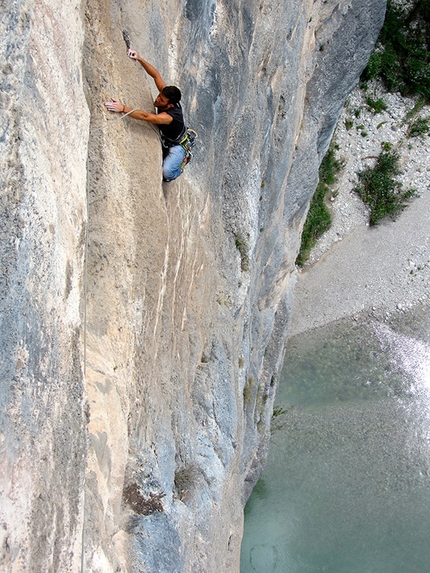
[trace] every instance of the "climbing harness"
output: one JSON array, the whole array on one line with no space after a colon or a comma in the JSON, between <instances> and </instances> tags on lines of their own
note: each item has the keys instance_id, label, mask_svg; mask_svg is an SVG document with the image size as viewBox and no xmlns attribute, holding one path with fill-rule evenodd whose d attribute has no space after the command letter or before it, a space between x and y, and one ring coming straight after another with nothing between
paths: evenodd
<instances>
[{"instance_id":1,"label":"climbing harness","mask_svg":"<svg viewBox=\"0 0 430 573\"><path fill-rule=\"evenodd\" d=\"M162 145L165 149L169 149L171 147L180 145L185 151L185 156L180 166L181 173L187 164L191 161L192 155L191 151L195 143L195 141L198 136L197 132L190 128L185 128L181 135L175 140L171 140L166 137L160 132L159 133Z\"/></svg>"},{"instance_id":2,"label":"climbing harness","mask_svg":"<svg viewBox=\"0 0 430 573\"><path fill-rule=\"evenodd\" d=\"M193 147L198 136L197 132L191 128L187 128L186 133L179 143L184 150L186 154L180 166L181 172L182 172L187 164L191 161L192 155L191 151Z\"/></svg>"},{"instance_id":3,"label":"climbing harness","mask_svg":"<svg viewBox=\"0 0 430 573\"><path fill-rule=\"evenodd\" d=\"M197 132L191 128L187 128L185 136L179 141L179 145L180 145L187 151L191 151L191 150L195 143L195 140L198 136Z\"/></svg>"}]
</instances>

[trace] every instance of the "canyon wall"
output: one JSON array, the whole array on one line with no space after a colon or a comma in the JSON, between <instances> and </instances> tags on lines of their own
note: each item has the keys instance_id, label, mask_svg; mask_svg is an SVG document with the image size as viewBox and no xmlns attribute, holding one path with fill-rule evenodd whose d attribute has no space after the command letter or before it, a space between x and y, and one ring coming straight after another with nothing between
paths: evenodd
<instances>
[{"instance_id":1,"label":"canyon wall","mask_svg":"<svg viewBox=\"0 0 430 573\"><path fill-rule=\"evenodd\" d=\"M357 82L382 25L385 1L187 0L88 0L16 0L1 12L2 106L0 147L3 190L1 208L1 449L0 564L4 571L181 572L238 571L244 504L260 473L266 457L273 403L283 356L300 233L317 179L319 164L327 148L345 98ZM127 58L124 37L168 82L180 86L187 123L200 134L192 162L178 181L162 184L160 143L156 130L143 122L107 113L102 102L116 96L128 106L151 111L156 87L140 66Z\"/></svg>"}]
</instances>

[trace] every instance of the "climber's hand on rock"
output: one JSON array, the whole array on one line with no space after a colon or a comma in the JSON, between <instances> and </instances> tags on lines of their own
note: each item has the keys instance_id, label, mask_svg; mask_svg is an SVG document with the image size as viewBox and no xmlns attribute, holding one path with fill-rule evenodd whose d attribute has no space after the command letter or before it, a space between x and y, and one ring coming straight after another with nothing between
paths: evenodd
<instances>
[{"instance_id":1,"label":"climber's hand on rock","mask_svg":"<svg viewBox=\"0 0 430 573\"><path fill-rule=\"evenodd\" d=\"M110 98L112 99L104 104L106 106L107 110L118 113L122 112L124 108L123 104L118 100L113 98Z\"/></svg>"},{"instance_id":2,"label":"climber's hand on rock","mask_svg":"<svg viewBox=\"0 0 430 573\"><path fill-rule=\"evenodd\" d=\"M132 59L135 60L137 60L139 56L138 57L138 53L135 50L129 49L127 53L127 56Z\"/></svg>"}]
</instances>

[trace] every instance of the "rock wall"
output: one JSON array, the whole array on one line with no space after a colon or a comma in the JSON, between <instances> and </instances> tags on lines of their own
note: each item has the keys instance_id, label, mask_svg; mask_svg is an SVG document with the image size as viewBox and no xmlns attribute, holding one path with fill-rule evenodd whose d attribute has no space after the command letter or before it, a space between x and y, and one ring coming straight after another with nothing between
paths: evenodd
<instances>
[{"instance_id":1,"label":"rock wall","mask_svg":"<svg viewBox=\"0 0 430 573\"><path fill-rule=\"evenodd\" d=\"M1 4L0 28L1 76L0 166L1 171L0 232L0 348L1 404L0 427L1 460L0 483L0 570L5 571L78 571L83 507L83 492L87 445L87 423L83 406L85 387L82 369L81 313L82 281L86 213L85 198L89 113L84 96L81 66L84 35L82 12L76 2L34 2L19 0Z\"/></svg>"},{"instance_id":2,"label":"rock wall","mask_svg":"<svg viewBox=\"0 0 430 573\"><path fill-rule=\"evenodd\" d=\"M1 562L4 571L181 572L238 571L244 503L265 461L273 403L284 349L300 232L317 178L318 165L326 149L345 98L364 67L383 20L383 0L305 2L301 0L126 1L19 0L1 14L1 49L3 54L1 163L5 192L1 207L2 403ZM161 150L156 130L129 117L113 124L102 103L114 95L129 106L151 110L156 90L142 68L126 57L123 30L129 35L133 48L159 69L165 79L181 87L187 120L200 134L195 156L183 176L170 184L161 183Z\"/></svg>"}]
</instances>

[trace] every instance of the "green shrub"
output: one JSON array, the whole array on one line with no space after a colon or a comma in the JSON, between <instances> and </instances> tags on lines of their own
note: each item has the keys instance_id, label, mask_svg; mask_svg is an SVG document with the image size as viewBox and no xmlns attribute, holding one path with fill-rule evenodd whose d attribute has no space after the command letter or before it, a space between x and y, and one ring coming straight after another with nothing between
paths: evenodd
<instances>
[{"instance_id":1,"label":"green shrub","mask_svg":"<svg viewBox=\"0 0 430 573\"><path fill-rule=\"evenodd\" d=\"M395 219L398 214L406 207L410 199L418 194L413 190L403 191L401 183L395 179L401 173L398 165L399 161L398 153L393 151L383 151L379 156L374 167L367 167L358 174L359 184L353 189L361 198L366 205L370 208L370 217L369 224L373 226L383 219L388 218Z\"/></svg>"},{"instance_id":2,"label":"green shrub","mask_svg":"<svg viewBox=\"0 0 430 573\"><path fill-rule=\"evenodd\" d=\"M299 254L296 260L297 266L302 266L309 257L311 249L315 246L317 240L331 226L331 216L326 204L326 195L330 188L337 180L336 174L343 168L343 162L336 159L335 155L334 144L332 144L326 154L320 166L319 173L319 182L313 197L311 201L306 221L303 229Z\"/></svg>"},{"instance_id":3,"label":"green shrub","mask_svg":"<svg viewBox=\"0 0 430 573\"><path fill-rule=\"evenodd\" d=\"M381 31L374 51L362 75L362 82L378 77L382 80L389 91L400 91L402 95L421 95L426 101L430 103L430 56L429 52L430 38L430 0L415 0L412 6L406 8L395 5L392 0L388 0L385 21Z\"/></svg>"},{"instance_id":4,"label":"green shrub","mask_svg":"<svg viewBox=\"0 0 430 573\"><path fill-rule=\"evenodd\" d=\"M416 137L420 136L425 135L429 132L430 127L429 126L429 122L430 118L420 118L414 121L410 126L407 135L409 137Z\"/></svg>"},{"instance_id":5,"label":"green shrub","mask_svg":"<svg viewBox=\"0 0 430 573\"><path fill-rule=\"evenodd\" d=\"M271 422L271 434L275 433L275 432L283 429L287 425L288 421L288 414L294 407L285 408L281 406L275 406L273 412Z\"/></svg>"},{"instance_id":6,"label":"green shrub","mask_svg":"<svg viewBox=\"0 0 430 573\"><path fill-rule=\"evenodd\" d=\"M276 418L285 414L289 411L288 410L281 406L275 406L273 410L272 419Z\"/></svg>"},{"instance_id":7,"label":"green shrub","mask_svg":"<svg viewBox=\"0 0 430 573\"><path fill-rule=\"evenodd\" d=\"M176 469L174 479L174 484L176 493L181 501L186 502L190 496L190 492L193 490L197 483L200 476L200 473L196 465L191 464L191 465L184 467Z\"/></svg>"},{"instance_id":8,"label":"green shrub","mask_svg":"<svg viewBox=\"0 0 430 573\"><path fill-rule=\"evenodd\" d=\"M253 389L255 385L255 382L253 377L249 377L245 386L243 390L243 394L244 406L245 407L250 403L253 395Z\"/></svg>"},{"instance_id":9,"label":"green shrub","mask_svg":"<svg viewBox=\"0 0 430 573\"><path fill-rule=\"evenodd\" d=\"M366 97L366 102L370 110L375 114L380 113L388 108L386 104L383 100L382 98L375 100L370 97Z\"/></svg>"},{"instance_id":10,"label":"green shrub","mask_svg":"<svg viewBox=\"0 0 430 573\"><path fill-rule=\"evenodd\" d=\"M235 236L235 245L239 252L241 257L241 270L246 272L250 270L250 264L248 250L248 243L237 236Z\"/></svg>"},{"instance_id":11,"label":"green shrub","mask_svg":"<svg viewBox=\"0 0 430 573\"><path fill-rule=\"evenodd\" d=\"M350 118L346 118L345 121L345 129L349 131L353 126L353 122Z\"/></svg>"}]
</instances>

